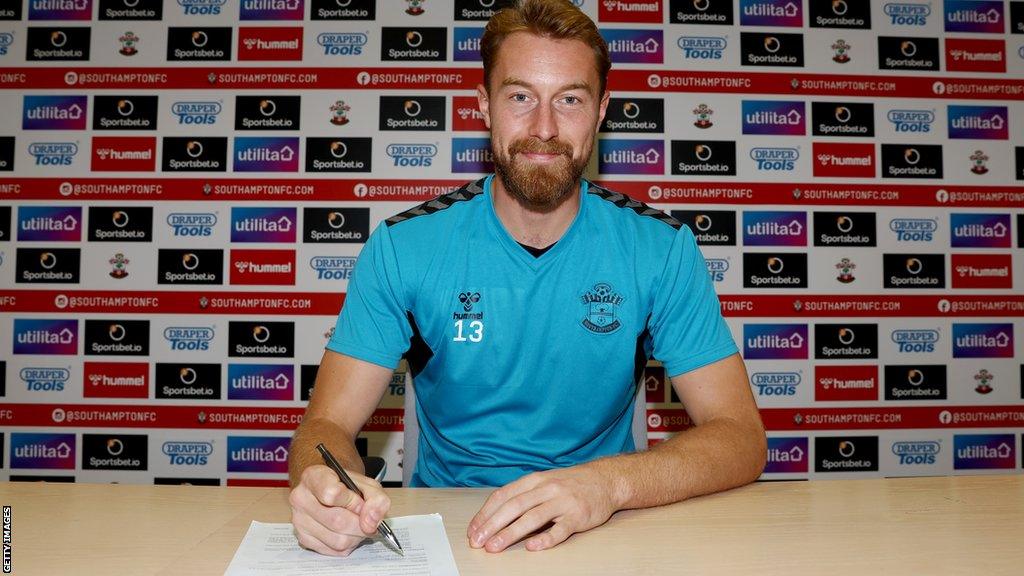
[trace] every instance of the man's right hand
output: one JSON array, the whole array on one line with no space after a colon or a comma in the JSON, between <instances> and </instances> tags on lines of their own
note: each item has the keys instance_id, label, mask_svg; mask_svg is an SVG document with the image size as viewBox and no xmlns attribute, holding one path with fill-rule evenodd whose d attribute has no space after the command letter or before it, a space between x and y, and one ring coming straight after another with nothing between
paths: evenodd
<instances>
[{"instance_id":1,"label":"man's right hand","mask_svg":"<svg viewBox=\"0 0 1024 576\"><path fill-rule=\"evenodd\" d=\"M346 488L329 467L317 464L309 466L302 472L301 481L291 491L289 499L292 510L292 522L299 544L303 547L325 555L338 556L347 556L367 538L375 535L379 524L390 509L390 501L378 482L361 474L349 472L350 476L363 493L364 498Z\"/></svg>"}]
</instances>

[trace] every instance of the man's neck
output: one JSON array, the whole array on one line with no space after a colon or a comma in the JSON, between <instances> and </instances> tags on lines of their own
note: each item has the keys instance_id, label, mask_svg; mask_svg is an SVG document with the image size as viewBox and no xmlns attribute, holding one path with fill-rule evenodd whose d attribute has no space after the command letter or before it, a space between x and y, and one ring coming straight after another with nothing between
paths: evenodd
<instances>
[{"instance_id":1,"label":"man's neck","mask_svg":"<svg viewBox=\"0 0 1024 576\"><path fill-rule=\"evenodd\" d=\"M545 248L557 242L564 234L572 223L579 209L580 203L580 182L576 183L574 191L563 199L557 206L542 209L526 205L508 193L500 177L497 173L492 180L492 193L494 209L501 223L517 242L535 248Z\"/></svg>"}]
</instances>

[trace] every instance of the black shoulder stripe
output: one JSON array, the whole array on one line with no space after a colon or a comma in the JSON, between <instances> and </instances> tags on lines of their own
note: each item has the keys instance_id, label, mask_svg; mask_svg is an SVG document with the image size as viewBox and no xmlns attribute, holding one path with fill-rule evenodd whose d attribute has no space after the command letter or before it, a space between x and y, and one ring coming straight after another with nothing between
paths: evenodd
<instances>
[{"instance_id":1,"label":"black shoulder stripe","mask_svg":"<svg viewBox=\"0 0 1024 576\"><path fill-rule=\"evenodd\" d=\"M648 216L665 223L677 230L681 228L682 224L677 220L664 212L637 201L623 194L615 192L590 182L588 188L588 192L608 201L621 208L629 209L642 216Z\"/></svg>"},{"instance_id":2,"label":"black shoulder stripe","mask_svg":"<svg viewBox=\"0 0 1024 576\"><path fill-rule=\"evenodd\" d=\"M483 193L483 185L485 178L468 183L450 193L442 195L389 218L384 222L388 227L398 223L409 220L418 216L428 215L445 209L459 202L469 200Z\"/></svg>"}]
</instances>

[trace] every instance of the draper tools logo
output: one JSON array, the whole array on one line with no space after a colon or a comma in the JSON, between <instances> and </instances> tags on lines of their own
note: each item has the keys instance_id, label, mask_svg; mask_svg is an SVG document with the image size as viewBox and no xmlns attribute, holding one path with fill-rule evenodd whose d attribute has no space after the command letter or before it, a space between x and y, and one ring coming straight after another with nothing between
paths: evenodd
<instances>
[{"instance_id":1,"label":"draper tools logo","mask_svg":"<svg viewBox=\"0 0 1024 576\"><path fill-rule=\"evenodd\" d=\"M148 470L148 436L131 434L82 434L82 457L81 464L83 470Z\"/></svg>"},{"instance_id":2,"label":"draper tools logo","mask_svg":"<svg viewBox=\"0 0 1024 576\"><path fill-rule=\"evenodd\" d=\"M922 27L927 25L928 18L931 14L931 7L930 3L890 2L883 5L883 11L888 18L891 25L896 26L905 26Z\"/></svg>"},{"instance_id":3,"label":"draper tools logo","mask_svg":"<svg viewBox=\"0 0 1024 576\"><path fill-rule=\"evenodd\" d=\"M767 459L763 474L795 474L808 472L809 453L807 437L773 437L767 439L768 445Z\"/></svg>"},{"instance_id":4,"label":"draper tools logo","mask_svg":"<svg viewBox=\"0 0 1024 576\"><path fill-rule=\"evenodd\" d=\"M951 239L951 246L955 248L1011 248L1010 214L988 213L952 213L950 217Z\"/></svg>"},{"instance_id":5,"label":"draper tools logo","mask_svg":"<svg viewBox=\"0 0 1024 576\"><path fill-rule=\"evenodd\" d=\"M306 139L306 155L305 168L306 172L369 172L372 168L372 139L367 137L345 138L325 138L311 137Z\"/></svg>"},{"instance_id":6,"label":"draper tools logo","mask_svg":"<svg viewBox=\"0 0 1024 576\"><path fill-rule=\"evenodd\" d=\"M744 288L806 288L808 284L807 253L743 253Z\"/></svg>"},{"instance_id":7,"label":"draper tools logo","mask_svg":"<svg viewBox=\"0 0 1024 576\"><path fill-rule=\"evenodd\" d=\"M991 434L961 435L954 435L954 470L961 470L979 469L983 470L994 469L1014 469L1016 465L1015 447L1016 446L1014 434Z\"/></svg>"},{"instance_id":8,"label":"draper tools logo","mask_svg":"<svg viewBox=\"0 0 1024 576\"><path fill-rule=\"evenodd\" d=\"M221 366L217 364L173 363L156 363L155 368L155 399L199 399L208 400L221 398Z\"/></svg>"},{"instance_id":9,"label":"draper tools logo","mask_svg":"<svg viewBox=\"0 0 1024 576\"><path fill-rule=\"evenodd\" d=\"M22 319L14 319L13 354L56 355L77 355L78 341L78 320Z\"/></svg>"},{"instance_id":10,"label":"draper tools logo","mask_svg":"<svg viewBox=\"0 0 1024 576\"><path fill-rule=\"evenodd\" d=\"M93 0L29 0L28 20L91 20L92 14Z\"/></svg>"},{"instance_id":11,"label":"draper tools logo","mask_svg":"<svg viewBox=\"0 0 1024 576\"><path fill-rule=\"evenodd\" d=\"M294 366L290 365L255 364L228 364L228 399L251 400L295 400Z\"/></svg>"},{"instance_id":12,"label":"draper tools logo","mask_svg":"<svg viewBox=\"0 0 1024 576\"><path fill-rule=\"evenodd\" d=\"M664 132L664 100L653 98L640 98L630 99L612 98L609 102L605 119L599 131L608 133L625 132L659 133Z\"/></svg>"},{"instance_id":13,"label":"draper tools logo","mask_svg":"<svg viewBox=\"0 0 1024 576\"><path fill-rule=\"evenodd\" d=\"M381 31L382 37L380 58L384 61L445 61L447 56L447 29L442 27L418 28L414 29L391 27L383 27Z\"/></svg>"},{"instance_id":14,"label":"draper tools logo","mask_svg":"<svg viewBox=\"0 0 1024 576\"><path fill-rule=\"evenodd\" d=\"M488 173L493 172L493 156L489 138L452 138L452 156L451 169L453 173Z\"/></svg>"},{"instance_id":15,"label":"draper tools logo","mask_svg":"<svg viewBox=\"0 0 1024 576\"><path fill-rule=\"evenodd\" d=\"M933 124L935 120L935 114L933 110L894 109L887 113L887 118L892 125L895 132L900 133L915 133L926 134L931 133Z\"/></svg>"},{"instance_id":16,"label":"draper tools logo","mask_svg":"<svg viewBox=\"0 0 1024 576\"><path fill-rule=\"evenodd\" d=\"M881 148L882 156L882 178L943 178L942 145L914 144L882 144Z\"/></svg>"},{"instance_id":17,"label":"draper tools logo","mask_svg":"<svg viewBox=\"0 0 1024 576\"><path fill-rule=\"evenodd\" d=\"M799 372L756 372L750 375L751 385L756 388L758 395L763 396L792 396L796 394L797 388L802 383L802 374Z\"/></svg>"},{"instance_id":18,"label":"draper tools logo","mask_svg":"<svg viewBox=\"0 0 1024 576\"><path fill-rule=\"evenodd\" d=\"M223 251L218 249L158 249L158 284L223 284Z\"/></svg>"},{"instance_id":19,"label":"draper tools logo","mask_svg":"<svg viewBox=\"0 0 1024 576\"><path fill-rule=\"evenodd\" d=\"M376 0L311 0L311 20L374 20L376 13Z\"/></svg>"},{"instance_id":20,"label":"draper tools logo","mask_svg":"<svg viewBox=\"0 0 1024 576\"><path fill-rule=\"evenodd\" d=\"M227 436L228 449L227 472L237 472L287 473L290 438L286 437L232 436Z\"/></svg>"},{"instance_id":21,"label":"draper tools logo","mask_svg":"<svg viewBox=\"0 0 1024 576\"><path fill-rule=\"evenodd\" d=\"M936 343L940 340L940 334L938 330L930 329L896 329L891 334L891 340L897 345L897 352L902 354L913 353L933 353L936 347Z\"/></svg>"},{"instance_id":22,"label":"draper tools logo","mask_svg":"<svg viewBox=\"0 0 1024 576\"><path fill-rule=\"evenodd\" d=\"M298 130L300 126L300 96L280 96L237 96L235 106L235 130Z\"/></svg>"},{"instance_id":23,"label":"draper tools logo","mask_svg":"<svg viewBox=\"0 0 1024 576\"><path fill-rule=\"evenodd\" d=\"M871 3L854 0L809 0L809 23L812 28L830 28L871 29Z\"/></svg>"},{"instance_id":24,"label":"draper tools logo","mask_svg":"<svg viewBox=\"0 0 1024 576\"><path fill-rule=\"evenodd\" d=\"M879 440L877 436L846 436L842 437L815 437L815 451L816 455L815 472L851 472L878 471L878 444Z\"/></svg>"},{"instance_id":25,"label":"draper tools logo","mask_svg":"<svg viewBox=\"0 0 1024 576\"><path fill-rule=\"evenodd\" d=\"M821 359L873 359L878 357L878 324L815 324L815 357Z\"/></svg>"},{"instance_id":26,"label":"draper tools logo","mask_svg":"<svg viewBox=\"0 0 1024 576\"><path fill-rule=\"evenodd\" d=\"M325 32L319 34L316 39L317 44L323 48L323 54L326 56L358 56L362 54L369 37L364 33L342 32Z\"/></svg>"},{"instance_id":27,"label":"draper tools logo","mask_svg":"<svg viewBox=\"0 0 1024 576\"><path fill-rule=\"evenodd\" d=\"M75 206L20 206L18 209L17 236L18 241L52 241L75 242L81 240L82 224L82 208Z\"/></svg>"},{"instance_id":28,"label":"draper tools logo","mask_svg":"<svg viewBox=\"0 0 1024 576\"><path fill-rule=\"evenodd\" d=\"M881 70L916 70L939 71L939 51L937 38L878 36L878 65Z\"/></svg>"},{"instance_id":29,"label":"draper tools logo","mask_svg":"<svg viewBox=\"0 0 1024 576\"><path fill-rule=\"evenodd\" d=\"M294 324L290 322L254 322L232 321L229 325L229 357L294 357Z\"/></svg>"},{"instance_id":30,"label":"draper tools logo","mask_svg":"<svg viewBox=\"0 0 1024 576\"><path fill-rule=\"evenodd\" d=\"M661 29L605 29L600 31L607 44L612 63L630 63L659 64L663 62L663 34Z\"/></svg>"},{"instance_id":31,"label":"draper tools logo","mask_svg":"<svg viewBox=\"0 0 1024 576\"><path fill-rule=\"evenodd\" d=\"M385 149L385 154L393 160L393 165L397 167L427 167L431 166L435 156L437 155L438 150L436 145L432 144L394 143L388 145Z\"/></svg>"},{"instance_id":32,"label":"draper tools logo","mask_svg":"<svg viewBox=\"0 0 1024 576\"><path fill-rule=\"evenodd\" d=\"M669 12L670 16L670 23L678 24L733 25L733 0L670 0Z\"/></svg>"},{"instance_id":33,"label":"draper tools logo","mask_svg":"<svg viewBox=\"0 0 1024 576\"><path fill-rule=\"evenodd\" d=\"M215 331L213 327L203 326L172 326L164 329L163 336L172 351L188 351L193 352L208 351L215 336Z\"/></svg>"},{"instance_id":34,"label":"draper tools logo","mask_svg":"<svg viewBox=\"0 0 1024 576\"><path fill-rule=\"evenodd\" d=\"M1009 138L1009 132L1008 107L1002 106L949 105L947 115L948 119L949 139L992 139L1005 140Z\"/></svg>"},{"instance_id":35,"label":"draper tools logo","mask_svg":"<svg viewBox=\"0 0 1024 576\"><path fill-rule=\"evenodd\" d=\"M87 96L25 96L23 102L22 130L84 130L87 126Z\"/></svg>"},{"instance_id":36,"label":"draper tools logo","mask_svg":"<svg viewBox=\"0 0 1024 576\"><path fill-rule=\"evenodd\" d=\"M98 95L94 97L93 121L92 126L94 130L157 130L157 118L158 96L102 96Z\"/></svg>"},{"instance_id":37,"label":"draper tools logo","mask_svg":"<svg viewBox=\"0 0 1024 576\"><path fill-rule=\"evenodd\" d=\"M89 224L88 237L89 241L110 242L148 242L152 240L153 207L133 207L89 206Z\"/></svg>"},{"instance_id":38,"label":"draper tools logo","mask_svg":"<svg viewBox=\"0 0 1024 576\"><path fill-rule=\"evenodd\" d=\"M734 176L736 172L736 141L684 140L671 140L672 166L672 175L724 176Z\"/></svg>"},{"instance_id":39,"label":"draper tools logo","mask_svg":"<svg viewBox=\"0 0 1024 576\"><path fill-rule=\"evenodd\" d=\"M355 267L357 259L354 257L328 256L313 256L310 261L310 266L316 273L316 280L346 280L350 279Z\"/></svg>"},{"instance_id":40,"label":"draper tools logo","mask_svg":"<svg viewBox=\"0 0 1024 576\"><path fill-rule=\"evenodd\" d=\"M885 400L943 400L947 398L947 370L945 365L886 365L884 369L885 387Z\"/></svg>"},{"instance_id":41,"label":"draper tools logo","mask_svg":"<svg viewBox=\"0 0 1024 576\"><path fill-rule=\"evenodd\" d=\"M163 12L162 0L99 0L99 20L161 20Z\"/></svg>"},{"instance_id":42,"label":"draper tools logo","mask_svg":"<svg viewBox=\"0 0 1024 576\"><path fill-rule=\"evenodd\" d=\"M805 212L787 211L744 211L743 216L743 242L745 246L807 246L807 220Z\"/></svg>"},{"instance_id":43,"label":"draper tools logo","mask_svg":"<svg viewBox=\"0 0 1024 576\"><path fill-rule=\"evenodd\" d=\"M815 212L813 216L814 232L814 246L875 246L877 237L876 228L876 214L872 212Z\"/></svg>"},{"instance_id":44,"label":"draper tools logo","mask_svg":"<svg viewBox=\"0 0 1024 576\"><path fill-rule=\"evenodd\" d=\"M1014 354L1014 325L1009 323L954 323L952 333L954 358L1012 358Z\"/></svg>"},{"instance_id":45,"label":"draper tools logo","mask_svg":"<svg viewBox=\"0 0 1024 576\"><path fill-rule=\"evenodd\" d=\"M769 66L802 67L804 63L803 35L797 34L766 33L741 32L741 66Z\"/></svg>"},{"instance_id":46,"label":"draper tools logo","mask_svg":"<svg viewBox=\"0 0 1024 576\"><path fill-rule=\"evenodd\" d=\"M217 215L213 213L194 213L176 212L168 215L166 222L171 228L173 236L178 237L208 237L212 235L213 229L217 222Z\"/></svg>"},{"instance_id":47,"label":"draper tools logo","mask_svg":"<svg viewBox=\"0 0 1024 576\"><path fill-rule=\"evenodd\" d=\"M302 20L304 16L304 0L240 0L240 20Z\"/></svg>"},{"instance_id":48,"label":"draper tools logo","mask_svg":"<svg viewBox=\"0 0 1024 576\"><path fill-rule=\"evenodd\" d=\"M76 442L75 434L20 433L12 432L10 436L10 468L31 469L64 469L75 470L76 456L75 450Z\"/></svg>"},{"instance_id":49,"label":"draper tools logo","mask_svg":"<svg viewBox=\"0 0 1024 576\"><path fill-rule=\"evenodd\" d=\"M81 255L79 249L61 248L40 249L36 248L17 248L16 259L16 283L67 283L78 284L80 277L80 263Z\"/></svg>"},{"instance_id":50,"label":"draper tools logo","mask_svg":"<svg viewBox=\"0 0 1024 576\"><path fill-rule=\"evenodd\" d=\"M210 16L221 15L223 6L224 7L228 0L177 0L178 5L180 6L184 15L189 16Z\"/></svg>"},{"instance_id":51,"label":"draper tools logo","mask_svg":"<svg viewBox=\"0 0 1024 576\"><path fill-rule=\"evenodd\" d=\"M883 254L883 284L885 288L945 288L945 265L944 254Z\"/></svg>"},{"instance_id":52,"label":"draper tools logo","mask_svg":"<svg viewBox=\"0 0 1024 576\"><path fill-rule=\"evenodd\" d=\"M232 34L232 27L207 27L203 28L181 27L169 27L168 32L168 44L166 57L168 61L225 61L231 59Z\"/></svg>"},{"instance_id":53,"label":"draper tools logo","mask_svg":"<svg viewBox=\"0 0 1024 576\"><path fill-rule=\"evenodd\" d=\"M805 105L803 101L779 101L746 100L742 101L743 134L772 135L805 135Z\"/></svg>"},{"instance_id":54,"label":"draper tools logo","mask_svg":"<svg viewBox=\"0 0 1024 576\"><path fill-rule=\"evenodd\" d=\"M299 139L295 137L236 137L234 141L233 168L234 172L297 172L299 163Z\"/></svg>"},{"instance_id":55,"label":"draper tools logo","mask_svg":"<svg viewBox=\"0 0 1024 576\"><path fill-rule=\"evenodd\" d=\"M689 226L699 245L736 245L736 213L732 211L700 210L672 210L671 215L685 225Z\"/></svg>"},{"instance_id":56,"label":"draper tools logo","mask_svg":"<svg viewBox=\"0 0 1024 576\"><path fill-rule=\"evenodd\" d=\"M86 320L84 332L85 343L84 350L85 355L123 355L144 356L149 354L149 322L144 320Z\"/></svg>"},{"instance_id":57,"label":"draper tools logo","mask_svg":"<svg viewBox=\"0 0 1024 576\"><path fill-rule=\"evenodd\" d=\"M938 441L897 441L892 444L891 449L892 453L898 458L898 465L903 466L926 465L932 465L936 464L938 454L941 452L941 443Z\"/></svg>"},{"instance_id":58,"label":"draper tools logo","mask_svg":"<svg viewBox=\"0 0 1024 576\"><path fill-rule=\"evenodd\" d=\"M380 103L379 130L445 130L445 96L380 96Z\"/></svg>"},{"instance_id":59,"label":"draper tools logo","mask_svg":"<svg viewBox=\"0 0 1024 576\"><path fill-rule=\"evenodd\" d=\"M725 37L713 36L680 36L677 40L677 45L682 51L683 57L687 59L702 60L722 60L729 41Z\"/></svg>"},{"instance_id":60,"label":"draper tools logo","mask_svg":"<svg viewBox=\"0 0 1024 576\"><path fill-rule=\"evenodd\" d=\"M812 110L812 133L817 136L874 137L874 105L870 103L840 102L813 102L811 106Z\"/></svg>"},{"instance_id":61,"label":"draper tools logo","mask_svg":"<svg viewBox=\"0 0 1024 576\"><path fill-rule=\"evenodd\" d=\"M285 207L270 208L240 207L233 207L231 213L231 242L296 242L297 209Z\"/></svg>"},{"instance_id":62,"label":"draper tools logo","mask_svg":"<svg viewBox=\"0 0 1024 576\"><path fill-rule=\"evenodd\" d=\"M70 377L70 370L63 368L28 367L20 370L19 377L26 386L26 391L31 392L60 392L64 391Z\"/></svg>"},{"instance_id":63,"label":"draper tools logo","mask_svg":"<svg viewBox=\"0 0 1024 576\"><path fill-rule=\"evenodd\" d=\"M890 220L889 227L892 232L896 235L896 240L900 242L932 242L938 228L937 219L908 218L895 218Z\"/></svg>"},{"instance_id":64,"label":"draper tools logo","mask_svg":"<svg viewBox=\"0 0 1024 576\"><path fill-rule=\"evenodd\" d=\"M227 137L163 137L162 170L168 172L224 172L227 168Z\"/></svg>"},{"instance_id":65,"label":"draper tools logo","mask_svg":"<svg viewBox=\"0 0 1024 576\"><path fill-rule=\"evenodd\" d=\"M173 104L171 109L172 113L177 117L179 125L214 125L223 109L221 101L178 101Z\"/></svg>"},{"instance_id":66,"label":"draper tools logo","mask_svg":"<svg viewBox=\"0 0 1024 576\"><path fill-rule=\"evenodd\" d=\"M740 0L740 25L745 26L768 26L799 27L803 26L802 1L798 0Z\"/></svg>"},{"instance_id":67,"label":"draper tools logo","mask_svg":"<svg viewBox=\"0 0 1024 576\"><path fill-rule=\"evenodd\" d=\"M664 142L660 140L626 140L598 139L598 169L600 174L655 174L660 175L664 173Z\"/></svg>"},{"instance_id":68,"label":"draper tools logo","mask_svg":"<svg viewBox=\"0 0 1024 576\"><path fill-rule=\"evenodd\" d=\"M744 324L744 358L748 360L755 359L808 359L808 328L806 324Z\"/></svg>"},{"instance_id":69,"label":"draper tools logo","mask_svg":"<svg viewBox=\"0 0 1024 576\"><path fill-rule=\"evenodd\" d=\"M305 207L303 211L304 228L303 233L303 243L360 243L365 242L369 235L369 228L370 212L368 208L346 208L342 207L326 208L317 208Z\"/></svg>"},{"instance_id":70,"label":"draper tools logo","mask_svg":"<svg viewBox=\"0 0 1024 576\"><path fill-rule=\"evenodd\" d=\"M945 17L945 32L970 32L1003 34L1005 29L1004 13L1002 0L945 0L943 4Z\"/></svg>"},{"instance_id":71,"label":"draper tools logo","mask_svg":"<svg viewBox=\"0 0 1024 576\"><path fill-rule=\"evenodd\" d=\"M40 28L31 26L28 30L26 60L31 61L84 61L89 60L90 49L91 29L87 27Z\"/></svg>"},{"instance_id":72,"label":"draper tools logo","mask_svg":"<svg viewBox=\"0 0 1024 576\"><path fill-rule=\"evenodd\" d=\"M161 452L169 458L169 465L174 466L207 466L210 457L213 453L213 443L200 441L167 441L162 444L161 448Z\"/></svg>"}]
</instances>

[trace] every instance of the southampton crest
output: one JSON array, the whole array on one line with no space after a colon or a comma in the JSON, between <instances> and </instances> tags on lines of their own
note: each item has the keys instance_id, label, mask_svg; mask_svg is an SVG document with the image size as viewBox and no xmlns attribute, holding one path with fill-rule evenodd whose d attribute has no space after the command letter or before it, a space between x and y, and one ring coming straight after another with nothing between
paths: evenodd
<instances>
[{"instance_id":1,"label":"southampton crest","mask_svg":"<svg viewBox=\"0 0 1024 576\"><path fill-rule=\"evenodd\" d=\"M585 308L585 316L581 324L587 329L598 334L606 334L614 332L621 327L621 323L617 316L618 308L624 298L615 291L610 284L604 283L597 283L580 298Z\"/></svg>"}]
</instances>

